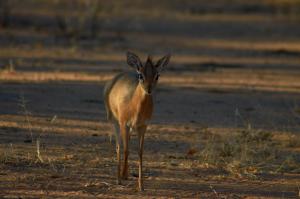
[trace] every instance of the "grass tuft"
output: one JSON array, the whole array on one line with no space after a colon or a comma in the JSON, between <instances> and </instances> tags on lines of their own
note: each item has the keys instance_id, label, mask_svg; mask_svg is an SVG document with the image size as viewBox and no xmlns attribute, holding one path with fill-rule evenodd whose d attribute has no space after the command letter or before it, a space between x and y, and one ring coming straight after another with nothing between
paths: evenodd
<instances>
[{"instance_id":1,"label":"grass tuft","mask_svg":"<svg viewBox=\"0 0 300 199\"><path fill-rule=\"evenodd\" d=\"M200 158L203 163L208 165L220 167L231 174L242 176L254 177L258 174L266 172L274 172L295 171L300 164L295 155L291 155L287 156L281 149L281 143L274 139L272 133L265 131L255 130L247 129L249 130L244 130L234 133L229 136L211 135L200 155Z\"/></svg>"}]
</instances>

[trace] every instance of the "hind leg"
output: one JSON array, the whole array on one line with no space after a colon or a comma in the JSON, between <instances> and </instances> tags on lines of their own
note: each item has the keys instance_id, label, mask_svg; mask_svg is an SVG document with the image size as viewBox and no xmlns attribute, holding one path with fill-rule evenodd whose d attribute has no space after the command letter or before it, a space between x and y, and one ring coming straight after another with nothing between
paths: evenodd
<instances>
[{"instance_id":1,"label":"hind leg","mask_svg":"<svg viewBox=\"0 0 300 199\"><path fill-rule=\"evenodd\" d=\"M116 143L116 147L117 161L118 162L117 169L117 184L121 184L121 162L120 145L121 140L120 137L120 130L119 126L117 122L115 122L114 125L114 130Z\"/></svg>"},{"instance_id":2,"label":"hind leg","mask_svg":"<svg viewBox=\"0 0 300 199\"><path fill-rule=\"evenodd\" d=\"M123 180L124 179L128 179L128 163L129 149L129 145L128 147L129 141L129 127L124 123L120 123L120 130L123 143L124 160L122 175Z\"/></svg>"}]
</instances>

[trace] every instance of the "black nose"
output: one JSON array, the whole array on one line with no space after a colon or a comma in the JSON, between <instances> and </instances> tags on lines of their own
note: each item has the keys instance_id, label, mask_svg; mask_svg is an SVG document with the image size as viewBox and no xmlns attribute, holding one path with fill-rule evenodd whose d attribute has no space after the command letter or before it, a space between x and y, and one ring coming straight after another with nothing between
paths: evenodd
<instances>
[{"instance_id":1,"label":"black nose","mask_svg":"<svg viewBox=\"0 0 300 199\"><path fill-rule=\"evenodd\" d=\"M148 86L147 91L148 94L151 94L152 90L152 87L150 86Z\"/></svg>"}]
</instances>

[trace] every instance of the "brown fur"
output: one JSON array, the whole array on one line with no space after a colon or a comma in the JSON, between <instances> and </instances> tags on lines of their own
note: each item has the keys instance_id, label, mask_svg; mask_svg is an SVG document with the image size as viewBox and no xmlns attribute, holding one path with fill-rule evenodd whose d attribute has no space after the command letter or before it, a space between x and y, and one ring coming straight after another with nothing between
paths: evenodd
<instances>
[{"instance_id":1,"label":"brown fur","mask_svg":"<svg viewBox=\"0 0 300 199\"><path fill-rule=\"evenodd\" d=\"M116 148L118 164L117 179L117 183L121 183L120 178L127 179L128 177L128 156L129 132L129 128L137 131L139 143L139 189L143 191L142 165L142 161L144 138L147 126L147 121L151 120L153 109L153 104L152 93L155 88L159 75L159 68L168 64L169 56L164 57L158 61L158 62L155 66L149 56L144 66L137 56L132 53L127 53L127 63L136 69L137 73L123 73L118 75L106 84L104 90L104 97L108 120L112 121L115 127L116 143ZM121 167L120 142L121 138L123 143L124 159L122 175L121 174Z\"/></svg>"},{"instance_id":2,"label":"brown fur","mask_svg":"<svg viewBox=\"0 0 300 199\"><path fill-rule=\"evenodd\" d=\"M132 97L126 104L122 104L124 105L122 106L117 107L120 108L113 114L118 117L118 121L128 124L134 128L135 128L142 124L145 124L147 120L150 120L152 115L153 106L153 102L152 95L145 95L140 85L139 84L136 88Z\"/></svg>"}]
</instances>

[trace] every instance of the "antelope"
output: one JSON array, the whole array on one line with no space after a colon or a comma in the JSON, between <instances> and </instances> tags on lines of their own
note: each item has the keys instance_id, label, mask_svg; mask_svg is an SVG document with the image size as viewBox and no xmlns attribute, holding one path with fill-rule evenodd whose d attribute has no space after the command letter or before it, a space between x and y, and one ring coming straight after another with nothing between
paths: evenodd
<instances>
[{"instance_id":1,"label":"antelope","mask_svg":"<svg viewBox=\"0 0 300 199\"><path fill-rule=\"evenodd\" d=\"M151 119L153 110L153 99L152 95L158 81L162 69L169 63L170 55L164 56L155 63L153 62L151 57L149 55L144 65L141 61L138 56L131 52L127 52L127 64L135 70L135 72L125 72L117 75L111 80L107 82L104 88L104 99L108 122L109 121L113 123L116 143L117 164L117 184L121 184L121 178L125 180L128 179L128 158L129 152L128 147L131 129L137 132L139 147L138 146L139 164L138 189L142 191L144 190L143 179L142 161L144 142L144 137L147 127L147 122ZM123 168L121 173L121 159L120 148L121 140L123 145Z\"/></svg>"}]
</instances>

